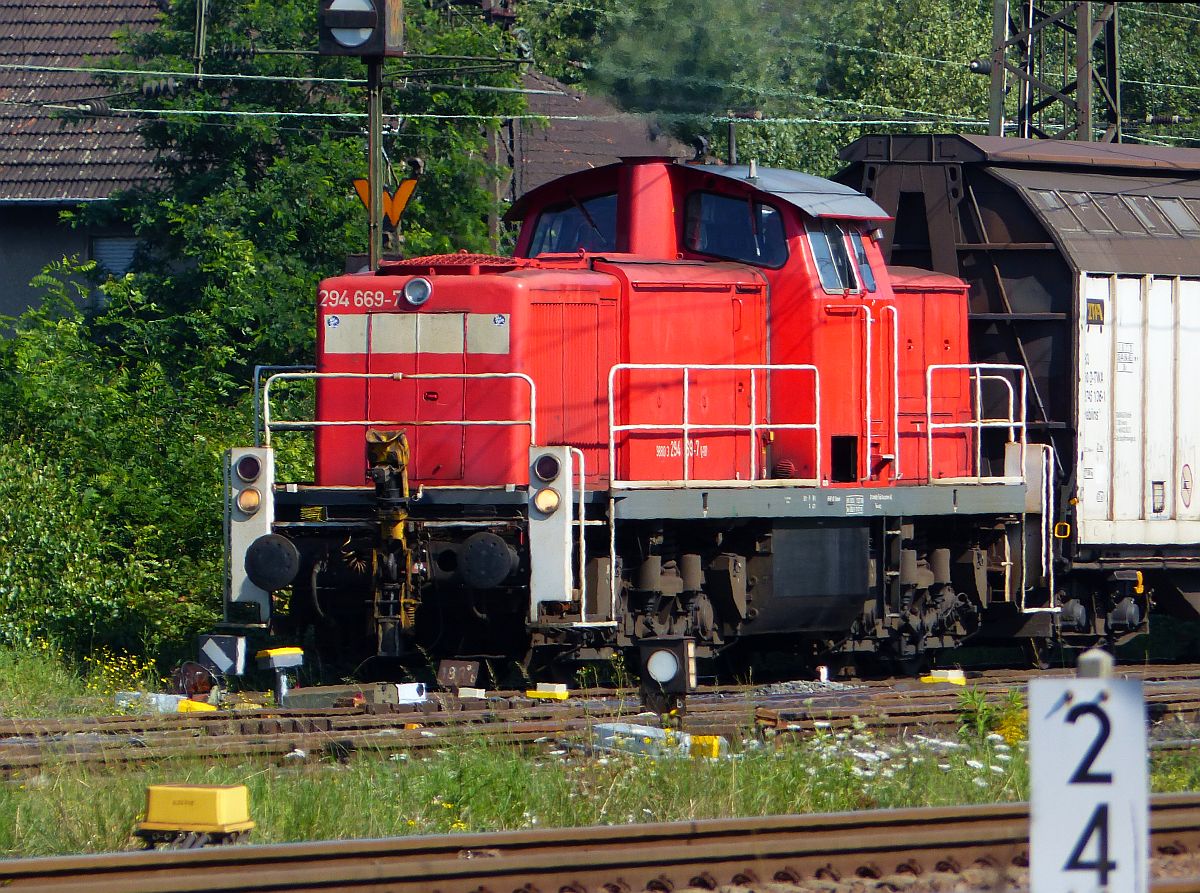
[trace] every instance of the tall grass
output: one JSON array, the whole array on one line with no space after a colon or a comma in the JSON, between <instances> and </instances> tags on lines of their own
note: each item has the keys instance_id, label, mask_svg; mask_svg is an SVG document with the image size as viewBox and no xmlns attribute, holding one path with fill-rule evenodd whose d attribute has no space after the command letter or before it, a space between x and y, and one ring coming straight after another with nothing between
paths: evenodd
<instances>
[{"instance_id":1,"label":"tall grass","mask_svg":"<svg viewBox=\"0 0 1200 893\"><path fill-rule=\"evenodd\" d=\"M40 717L76 714L92 705L88 703L83 679L69 669L52 645L42 641L27 649L0 647L0 716Z\"/></svg>"},{"instance_id":2,"label":"tall grass","mask_svg":"<svg viewBox=\"0 0 1200 893\"><path fill-rule=\"evenodd\" d=\"M129 835L143 805L145 785L160 782L243 783L249 786L256 843L662 821L1020 799L1028 781L1022 758L998 759L997 745L985 742L972 746L884 745L862 731L854 734L819 736L778 749L759 747L725 760L653 759L623 754L588 755L569 751L523 753L469 736L429 755L408 754L389 759L361 755L347 764L312 759L276 767L164 763L140 773L66 770L0 785L0 851L8 856L116 850L132 846Z\"/></svg>"}]
</instances>

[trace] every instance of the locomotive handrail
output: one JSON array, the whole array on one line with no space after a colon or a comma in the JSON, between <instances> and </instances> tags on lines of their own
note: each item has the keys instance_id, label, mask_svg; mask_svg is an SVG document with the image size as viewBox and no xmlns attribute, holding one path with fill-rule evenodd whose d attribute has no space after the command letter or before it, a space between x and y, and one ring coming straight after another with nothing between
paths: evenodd
<instances>
[{"instance_id":1,"label":"locomotive handrail","mask_svg":"<svg viewBox=\"0 0 1200 893\"><path fill-rule=\"evenodd\" d=\"M899 441L899 409L900 405L899 386L899 331L900 325L898 308L892 304L882 307L881 314L881 324L884 313L890 312L892 316L892 404L893 408L892 429L892 477L897 480L903 477L901 471ZM870 420L868 416L868 437L870 436ZM867 386L869 392L870 384L868 379Z\"/></svg>"},{"instance_id":2,"label":"locomotive handrail","mask_svg":"<svg viewBox=\"0 0 1200 893\"><path fill-rule=\"evenodd\" d=\"M981 483L986 480L1001 482L1011 480L1011 475L982 475L982 433L984 429L1007 428L1009 432L1009 443L1019 442L1021 446L1021 467L1016 482L1025 482L1025 459L1027 443L1026 408L1026 371L1023 365L982 363L978 364L931 364L926 369L926 423L927 473L931 483L952 483L962 479L938 479L933 476L933 437L935 430L960 429L972 429L976 431L974 474L967 479ZM974 418L968 421L933 422L933 386L934 372L964 370L970 375L973 391ZM1002 381L1008 391L1008 417L995 419L983 417L982 391L983 381ZM1002 372L1017 373L1020 392L1019 411L1016 405L1013 385L1006 375L988 375L984 372ZM1019 430L1021 439L1015 440Z\"/></svg>"},{"instance_id":3,"label":"locomotive handrail","mask_svg":"<svg viewBox=\"0 0 1200 893\"><path fill-rule=\"evenodd\" d=\"M531 377L525 373L509 372L467 373L364 373L342 372L283 372L268 376L263 387L263 446L270 447L271 432L277 430L313 430L324 427L399 425L418 427L450 426L459 427L484 426L528 426L530 430L530 446L536 445L536 386ZM318 380L323 379L429 380L440 379L519 379L529 385L529 417L525 419L471 420L466 419L418 421L391 420L283 421L270 421L270 388L275 381Z\"/></svg>"},{"instance_id":4,"label":"locomotive handrail","mask_svg":"<svg viewBox=\"0 0 1200 893\"><path fill-rule=\"evenodd\" d=\"M577 569L580 597L580 618L586 621L587 599L586 566L586 512L585 489L586 484L585 455L581 449L571 446L568 451L578 460L578 495L577 540L578 554Z\"/></svg>"},{"instance_id":5,"label":"locomotive handrail","mask_svg":"<svg viewBox=\"0 0 1200 893\"><path fill-rule=\"evenodd\" d=\"M608 447L611 487L616 488L638 486L655 482L624 480L617 477L616 436L619 431L680 431L683 442L681 453L683 464L683 479L670 482L684 487L729 485L758 486L779 485L779 481L757 480L757 435L762 430L810 430L815 432L815 469L818 477L822 466L820 426L820 370L812 364L648 364L618 363L610 367L608 381L609 439ZM679 423L616 424L615 378L619 372L643 370L679 371L683 373L682 390L683 414ZM690 419L690 391L689 374L694 371L750 371L750 422L741 424L692 423ZM747 431L750 439L750 476L748 481L695 481L691 479L690 432L697 431ZM758 423L758 379L754 372L804 371L813 373L814 410L813 423ZM790 485L817 485L820 477L809 479L789 480Z\"/></svg>"},{"instance_id":6,"label":"locomotive handrail","mask_svg":"<svg viewBox=\"0 0 1200 893\"><path fill-rule=\"evenodd\" d=\"M1054 540L1053 533L1055 507L1054 496L1054 484L1056 463L1054 450L1050 445L1035 443L1028 446L1042 454L1040 493L1041 508L1040 531L1040 545L1042 577L1046 582L1049 595L1048 604L1044 606L1029 606L1025 603L1026 589L1024 571L1022 577L1022 583L1020 611L1025 614L1044 613L1061 613L1061 606L1055 604L1056 592L1053 547Z\"/></svg>"},{"instance_id":7,"label":"locomotive handrail","mask_svg":"<svg viewBox=\"0 0 1200 893\"><path fill-rule=\"evenodd\" d=\"M306 372L315 371L316 367L312 365L273 365L259 364L254 367L252 392L254 441L256 446L262 446L263 431L262 424L262 408L263 396L260 392L262 373L296 372Z\"/></svg>"}]
</instances>

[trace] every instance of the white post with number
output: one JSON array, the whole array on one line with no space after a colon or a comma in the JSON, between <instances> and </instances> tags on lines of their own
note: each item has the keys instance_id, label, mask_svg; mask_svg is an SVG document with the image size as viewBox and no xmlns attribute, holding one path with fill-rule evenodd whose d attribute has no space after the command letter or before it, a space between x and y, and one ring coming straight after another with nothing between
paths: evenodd
<instances>
[{"instance_id":1,"label":"white post with number","mask_svg":"<svg viewBox=\"0 0 1200 893\"><path fill-rule=\"evenodd\" d=\"M1145 706L1141 680L1104 678L1033 679L1029 685L1029 730L1031 773L1031 813L1030 848L1032 893L1145 893L1148 888L1148 772Z\"/></svg>"}]
</instances>

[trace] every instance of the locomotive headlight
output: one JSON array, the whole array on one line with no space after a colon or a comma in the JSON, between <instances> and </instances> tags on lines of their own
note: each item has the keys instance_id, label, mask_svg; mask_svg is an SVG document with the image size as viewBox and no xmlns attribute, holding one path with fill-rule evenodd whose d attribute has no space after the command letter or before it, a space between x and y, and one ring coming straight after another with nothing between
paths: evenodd
<instances>
[{"instance_id":1,"label":"locomotive headlight","mask_svg":"<svg viewBox=\"0 0 1200 893\"><path fill-rule=\"evenodd\" d=\"M536 509L544 514L550 514L557 510L561 502L561 496L555 489L547 487L540 490L534 496L533 503Z\"/></svg>"},{"instance_id":2,"label":"locomotive headlight","mask_svg":"<svg viewBox=\"0 0 1200 893\"><path fill-rule=\"evenodd\" d=\"M653 651L646 661L645 668L648 675L656 682L661 685L665 685L675 679L680 674L681 666L679 657L670 650L662 649Z\"/></svg>"},{"instance_id":3,"label":"locomotive headlight","mask_svg":"<svg viewBox=\"0 0 1200 893\"><path fill-rule=\"evenodd\" d=\"M245 455L238 460L235 466L235 470L238 477L245 482L251 482L257 479L261 472L262 468L260 459L253 455Z\"/></svg>"},{"instance_id":4,"label":"locomotive headlight","mask_svg":"<svg viewBox=\"0 0 1200 893\"><path fill-rule=\"evenodd\" d=\"M247 515L251 515L258 511L261 505L261 492L256 488L251 487L243 490L237 495L236 502L239 509Z\"/></svg>"},{"instance_id":5,"label":"locomotive headlight","mask_svg":"<svg viewBox=\"0 0 1200 893\"><path fill-rule=\"evenodd\" d=\"M406 301L413 307L419 307L426 303L431 296L433 287L430 281L422 277L418 277L411 280L403 286L403 294Z\"/></svg>"}]
</instances>

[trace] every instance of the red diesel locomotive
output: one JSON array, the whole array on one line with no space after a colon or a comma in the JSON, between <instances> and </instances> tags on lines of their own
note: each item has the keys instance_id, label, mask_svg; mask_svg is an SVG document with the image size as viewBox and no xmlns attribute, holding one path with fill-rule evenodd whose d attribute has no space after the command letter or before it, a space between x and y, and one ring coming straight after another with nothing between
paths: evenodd
<instances>
[{"instance_id":1,"label":"red diesel locomotive","mask_svg":"<svg viewBox=\"0 0 1200 893\"><path fill-rule=\"evenodd\" d=\"M1017 363L971 363L966 283L955 276L886 264L879 248L886 211L855 189L813 176L765 167L686 164L646 157L569 175L525 194L508 215L522 224L513 258L462 254L385 261L377 272L335 276L320 283L316 370L274 370L264 379L260 446L231 451L227 471L228 623L271 626L277 592L290 589L286 619L333 648L383 656L606 658L617 650L666 638L691 639L701 657L746 643L827 660L918 659L978 635L1036 640L1064 630L1053 559L1056 486L1053 451L1026 438L1026 369ZM1081 638L1112 638L1144 629L1144 611L1119 592L1095 593ZM293 429L312 430L316 479L309 484L275 481L273 443ZM315 387L315 419L280 418L284 393Z\"/></svg>"}]
</instances>

